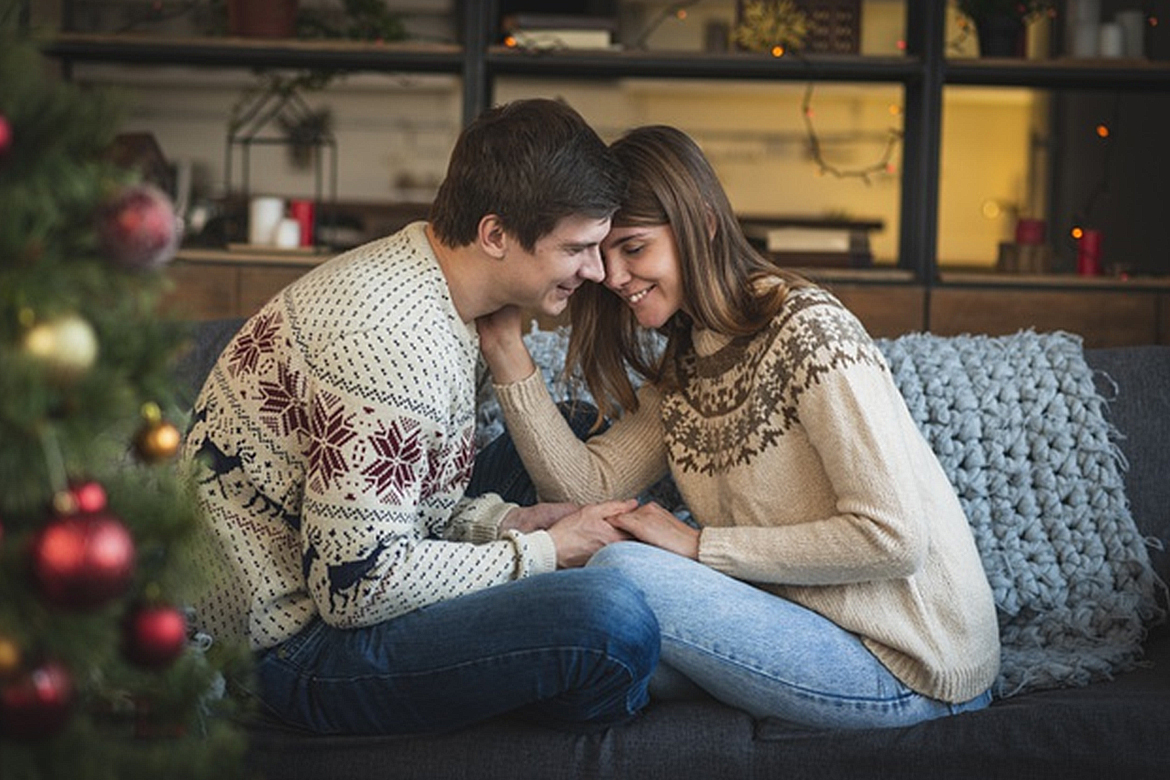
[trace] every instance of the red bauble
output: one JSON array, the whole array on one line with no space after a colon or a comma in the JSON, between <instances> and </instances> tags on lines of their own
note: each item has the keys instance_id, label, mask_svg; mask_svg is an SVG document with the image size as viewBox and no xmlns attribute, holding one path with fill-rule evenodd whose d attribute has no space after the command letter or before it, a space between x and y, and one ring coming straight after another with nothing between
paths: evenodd
<instances>
[{"instance_id":1,"label":"red bauble","mask_svg":"<svg viewBox=\"0 0 1170 780\"><path fill-rule=\"evenodd\" d=\"M0 160L4 157L10 149L12 144L12 132L11 125L5 116L0 115Z\"/></svg>"},{"instance_id":2,"label":"red bauble","mask_svg":"<svg viewBox=\"0 0 1170 780\"><path fill-rule=\"evenodd\" d=\"M124 654L133 664L150 669L160 669L166 667L182 654L187 642L187 622L182 612L168 604L148 604L137 607L130 612L124 623Z\"/></svg>"},{"instance_id":3,"label":"red bauble","mask_svg":"<svg viewBox=\"0 0 1170 780\"><path fill-rule=\"evenodd\" d=\"M135 556L134 540L119 519L109 513L93 513L54 518L42 527L33 538L30 552L32 573L43 597L52 605L66 609L85 610L101 606L124 592L133 575Z\"/></svg>"},{"instance_id":4,"label":"red bauble","mask_svg":"<svg viewBox=\"0 0 1170 780\"><path fill-rule=\"evenodd\" d=\"M95 481L91 481L72 486L69 491L75 503L77 512L85 514L101 512L107 507L107 496L101 484Z\"/></svg>"},{"instance_id":5,"label":"red bauble","mask_svg":"<svg viewBox=\"0 0 1170 780\"><path fill-rule=\"evenodd\" d=\"M97 228L104 252L114 262L124 267L135 269L147 269L163 265L173 257L179 245L182 233L181 226L169 197L154 185L140 184L127 188L99 209Z\"/></svg>"},{"instance_id":6,"label":"red bauble","mask_svg":"<svg viewBox=\"0 0 1170 780\"><path fill-rule=\"evenodd\" d=\"M65 725L72 711L74 692L72 678L68 670L57 662L50 661L14 677L0 687L0 735L24 740L45 738L54 735Z\"/></svg>"}]
</instances>

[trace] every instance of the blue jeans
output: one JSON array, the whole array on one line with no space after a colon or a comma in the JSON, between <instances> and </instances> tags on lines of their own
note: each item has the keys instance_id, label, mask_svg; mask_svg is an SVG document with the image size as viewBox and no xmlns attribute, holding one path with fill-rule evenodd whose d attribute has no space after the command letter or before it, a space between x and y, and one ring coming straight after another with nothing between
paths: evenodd
<instances>
[{"instance_id":1,"label":"blue jeans","mask_svg":"<svg viewBox=\"0 0 1170 780\"><path fill-rule=\"evenodd\" d=\"M599 728L625 721L648 702L648 683L658 659L660 636L657 621L639 591L617 571L575 569L543 574L493 587L428 606L377 625L355 629L336 629L317 619L292 639L257 655L258 698L278 719L319 733L410 734L450 730L509 712L549 725L575 729ZM536 493L509 437L502 436L479 454L468 495L496 492L514 503L531 504Z\"/></svg>"},{"instance_id":2,"label":"blue jeans","mask_svg":"<svg viewBox=\"0 0 1170 780\"><path fill-rule=\"evenodd\" d=\"M680 698L706 694L758 717L775 717L813 727L861 728L901 726L987 706L991 699L989 691L963 704L951 704L920 695L895 678L858 638L817 613L689 559L637 542L621 542L602 549L590 561L586 570L620 571L644 593L660 624L662 635L661 661L649 688L652 698Z\"/></svg>"},{"instance_id":3,"label":"blue jeans","mask_svg":"<svg viewBox=\"0 0 1170 780\"><path fill-rule=\"evenodd\" d=\"M375 734L413 734L451 730L509 711L554 727L601 727L625 721L648 702L647 684L658 659L659 627L640 593L617 571L574 569L538 575L440 602L370 627L337 630L318 619L293 638L260 654L255 665L260 699L275 716L291 724L320 733Z\"/></svg>"}]
</instances>

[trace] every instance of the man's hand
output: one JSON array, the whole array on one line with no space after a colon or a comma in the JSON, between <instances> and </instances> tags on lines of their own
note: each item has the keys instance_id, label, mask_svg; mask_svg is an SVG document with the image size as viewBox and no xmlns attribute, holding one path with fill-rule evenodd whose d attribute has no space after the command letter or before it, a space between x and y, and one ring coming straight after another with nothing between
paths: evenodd
<instances>
[{"instance_id":1,"label":"man's hand","mask_svg":"<svg viewBox=\"0 0 1170 780\"><path fill-rule=\"evenodd\" d=\"M694 560L698 560L700 532L683 522L654 502L649 502L631 511L608 518L609 522L616 528L643 542L656 546Z\"/></svg>"},{"instance_id":2,"label":"man's hand","mask_svg":"<svg viewBox=\"0 0 1170 780\"><path fill-rule=\"evenodd\" d=\"M578 505L571 503L540 503L530 506L518 506L509 511L500 524L499 531L515 530L525 533L547 529L560 520L578 510Z\"/></svg>"},{"instance_id":3,"label":"man's hand","mask_svg":"<svg viewBox=\"0 0 1170 780\"><path fill-rule=\"evenodd\" d=\"M629 535L611 525L608 519L637 508L637 499L587 505L558 521L547 529L556 547L558 568L571 568L583 566L596 551L611 543L628 539Z\"/></svg>"}]
</instances>

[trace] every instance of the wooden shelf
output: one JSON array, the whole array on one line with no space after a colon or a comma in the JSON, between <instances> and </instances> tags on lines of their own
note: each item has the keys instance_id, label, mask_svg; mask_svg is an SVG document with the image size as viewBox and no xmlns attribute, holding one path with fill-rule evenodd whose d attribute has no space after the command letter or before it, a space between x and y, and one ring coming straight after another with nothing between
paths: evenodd
<instances>
[{"instance_id":1,"label":"wooden shelf","mask_svg":"<svg viewBox=\"0 0 1170 780\"><path fill-rule=\"evenodd\" d=\"M943 82L947 85L1008 86L1032 88L1098 90L1103 89L1130 92L1170 91L1170 63L1143 59L1109 58L1105 59L1065 58L1040 60L980 58L976 59L949 59L944 62Z\"/></svg>"},{"instance_id":2,"label":"wooden shelf","mask_svg":"<svg viewBox=\"0 0 1170 780\"><path fill-rule=\"evenodd\" d=\"M76 61L256 68L260 67L378 71L401 71L440 73L460 73L464 65L463 51L460 46L428 43L395 43L381 44L355 41L230 38L175 37L117 34L60 33L42 47L45 54L63 59Z\"/></svg>"},{"instance_id":3,"label":"wooden shelf","mask_svg":"<svg viewBox=\"0 0 1170 780\"><path fill-rule=\"evenodd\" d=\"M793 55L775 57L762 53L740 52L713 53L680 51L604 50L525 50L494 45L486 54L486 65L493 74L567 78L634 78L782 80L822 80L864 82L903 82L920 76L922 64L918 58L901 56Z\"/></svg>"}]
</instances>

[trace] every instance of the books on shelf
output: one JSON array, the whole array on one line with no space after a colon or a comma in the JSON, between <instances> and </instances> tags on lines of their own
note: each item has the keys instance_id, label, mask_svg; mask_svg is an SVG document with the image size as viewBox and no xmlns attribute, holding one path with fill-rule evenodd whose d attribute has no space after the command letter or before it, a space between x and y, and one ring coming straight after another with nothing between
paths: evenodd
<instances>
[{"instance_id":1,"label":"books on shelf","mask_svg":"<svg viewBox=\"0 0 1170 780\"><path fill-rule=\"evenodd\" d=\"M502 21L502 30L509 44L523 49L608 49L614 46L615 24L613 18L568 14L519 13L505 16Z\"/></svg>"},{"instance_id":2,"label":"books on shelf","mask_svg":"<svg viewBox=\"0 0 1170 780\"><path fill-rule=\"evenodd\" d=\"M741 218L745 234L756 247L765 252L779 265L821 267L868 267L874 262L869 239L869 231L882 228L882 221L851 221L810 218L778 218Z\"/></svg>"}]
</instances>

